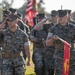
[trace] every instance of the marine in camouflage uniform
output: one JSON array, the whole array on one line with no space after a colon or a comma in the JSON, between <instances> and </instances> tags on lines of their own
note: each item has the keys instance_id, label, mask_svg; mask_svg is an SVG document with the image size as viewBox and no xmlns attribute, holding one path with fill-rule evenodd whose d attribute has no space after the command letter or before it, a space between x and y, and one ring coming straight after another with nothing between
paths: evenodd
<instances>
[{"instance_id":1,"label":"marine in camouflage uniform","mask_svg":"<svg viewBox=\"0 0 75 75\"><path fill-rule=\"evenodd\" d=\"M17 16L18 14L18 25L20 28L22 30L28 34L29 36L30 32L29 26L27 26L22 20L22 14L18 13ZM26 56L24 51L23 49L23 54L25 60L26 58Z\"/></svg>"},{"instance_id":2,"label":"marine in camouflage uniform","mask_svg":"<svg viewBox=\"0 0 75 75\"><path fill-rule=\"evenodd\" d=\"M7 10L3 10L2 21L3 22L0 22L1 25L6 19L10 12ZM1 48L3 44L3 40L4 36L1 32L0 35L0 46ZM7 29L8 25L7 20L6 22L5 25L6 23L5 29Z\"/></svg>"},{"instance_id":3,"label":"marine in camouflage uniform","mask_svg":"<svg viewBox=\"0 0 75 75\"><path fill-rule=\"evenodd\" d=\"M27 65L30 65L30 58L29 45L28 38L27 34L22 31L17 25L17 16L15 15L10 14L8 17L9 21L8 22L9 28L5 30L6 29L2 30L1 30L4 35L4 42L3 46L2 61L3 61L2 64L2 69L1 67L2 71L2 75L26 75L24 73L25 71L24 64L25 66L24 62L23 57L21 53L24 48L26 53L26 54L28 58ZM4 28L5 25L1 24L0 27L0 28Z\"/></svg>"},{"instance_id":4,"label":"marine in camouflage uniform","mask_svg":"<svg viewBox=\"0 0 75 75\"><path fill-rule=\"evenodd\" d=\"M20 28L21 29L29 35L30 34L30 30L28 26L22 21L22 14L18 13L17 14L17 10L12 8L9 8L9 10L11 13L12 14L16 14L18 17L18 25Z\"/></svg>"},{"instance_id":5,"label":"marine in camouflage uniform","mask_svg":"<svg viewBox=\"0 0 75 75\"><path fill-rule=\"evenodd\" d=\"M34 63L34 66L35 66L35 73L36 73L36 75L47 75L45 73L46 70L45 70L45 64L44 64L44 54L45 54L45 50L47 50L45 49L46 47L45 47L45 42L44 42L47 36L47 31L45 30L46 23L44 27L44 24L46 22L46 19L43 20L42 23L40 24L41 26L37 27L39 25L37 24L34 26L34 28L31 30L31 33L30 33L30 39L34 43L34 48L33 48L33 59L32 59ZM40 14L38 14L38 17L40 21L37 21L40 22L45 17L45 14L42 14L40 13ZM42 24L42 25L41 24Z\"/></svg>"},{"instance_id":6,"label":"marine in camouflage uniform","mask_svg":"<svg viewBox=\"0 0 75 75\"><path fill-rule=\"evenodd\" d=\"M75 37L74 39L75 31L75 26L71 24L68 22L67 21L67 12L64 10L58 10L58 14L59 18L58 21L60 23L56 25L51 28L48 34L47 40L46 41L46 45L49 46L53 44L54 42L55 46L55 52L54 56L55 60L55 75L62 75L63 61L64 50L64 46L62 42L59 40L58 41L58 37L62 38L63 39L69 43L70 43L72 47L71 46L71 50L70 53L71 51L70 60L70 66L69 75L75 75L75 60L74 55L75 57L74 45L74 41Z\"/></svg>"},{"instance_id":7,"label":"marine in camouflage uniform","mask_svg":"<svg viewBox=\"0 0 75 75\"><path fill-rule=\"evenodd\" d=\"M2 66L1 68L2 64L2 52L3 48L2 50L4 41L4 36L0 31L0 75L2 75ZM7 10L3 10L2 18L2 22L1 20L0 24L3 24L5 20L6 19L10 12ZM6 27L5 25L5 29L7 29L8 25L7 21L6 23L5 21Z\"/></svg>"},{"instance_id":8,"label":"marine in camouflage uniform","mask_svg":"<svg viewBox=\"0 0 75 75\"><path fill-rule=\"evenodd\" d=\"M29 35L30 34L30 30L28 26L22 21L22 14L18 13L17 12L17 10L12 8L9 8L9 11L13 14L17 14L18 17L18 25L20 28L22 30L28 34ZM26 58L25 51L23 49L23 54L25 60Z\"/></svg>"},{"instance_id":9,"label":"marine in camouflage uniform","mask_svg":"<svg viewBox=\"0 0 75 75\"><path fill-rule=\"evenodd\" d=\"M55 68L54 61L54 57L53 57L55 49L54 46L55 45L46 47L46 51L44 55L45 57L44 58L47 72L48 75L54 75L54 66ZM48 29L46 30L49 31L49 29L53 26L57 24L57 19L58 15L57 17L57 11L56 10L52 10L51 13L51 19L52 19L50 24L48 25L44 25L47 27L44 27ZM47 33L48 35L48 31Z\"/></svg>"},{"instance_id":10,"label":"marine in camouflage uniform","mask_svg":"<svg viewBox=\"0 0 75 75\"><path fill-rule=\"evenodd\" d=\"M21 29L27 33L29 36L30 32L29 26L24 23L22 19L22 14L18 13L17 16L18 14L18 24L20 28Z\"/></svg>"},{"instance_id":11,"label":"marine in camouflage uniform","mask_svg":"<svg viewBox=\"0 0 75 75\"><path fill-rule=\"evenodd\" d=\"M66 10L68 14L68 20L71 24L75 25L75 21L71 18L71 10L67 9L69 10Z\"/></svg>"}]
</instances>

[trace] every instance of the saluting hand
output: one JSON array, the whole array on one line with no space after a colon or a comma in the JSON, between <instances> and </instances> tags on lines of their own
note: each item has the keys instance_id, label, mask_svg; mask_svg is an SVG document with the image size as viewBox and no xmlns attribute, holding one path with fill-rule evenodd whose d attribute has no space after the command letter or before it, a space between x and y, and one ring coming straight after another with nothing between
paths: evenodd
<instances>
[{"instance_id":1,"label":"saluting hand","mask_svg":"<svg viewBox=\"0 0 75 75\"><path fill-rule=\"evenodd\" d=\"M55 35L51 38L54 40L58 40L58 37L59 36Z\"/></svg>"}]
</instances>

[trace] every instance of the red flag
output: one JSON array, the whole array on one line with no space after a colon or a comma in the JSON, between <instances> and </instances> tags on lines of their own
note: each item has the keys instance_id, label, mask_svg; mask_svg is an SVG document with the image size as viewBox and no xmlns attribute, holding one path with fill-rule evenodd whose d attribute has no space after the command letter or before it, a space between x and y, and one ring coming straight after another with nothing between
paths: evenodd
<instances>
[{"instance_id":1,"label":"red flag","mask_svg":"<svg viewBox=\"0 0 75 75\"><path fill-rule=\"evenodd\" d=\"M32 28L33 24L34 26L33 17L35 17L37 13L37 8L35 6L37 5L36 0L28 0L26 12L24 20L25 24L27 21L28 23ZM34 10L34 8L35 8L35 9Z\"/></svg>"},{"instance_id":2,"label":"red flag","mask_svg":"<svg viewBox=\"0 0 75 75\"><path fill-rule=\"evenodd\" d=\"M70 57L70 44L65 41L64 42L64 52L63 65L63 75L69 75L69 69Z\"/></svg>"}]
</instances>

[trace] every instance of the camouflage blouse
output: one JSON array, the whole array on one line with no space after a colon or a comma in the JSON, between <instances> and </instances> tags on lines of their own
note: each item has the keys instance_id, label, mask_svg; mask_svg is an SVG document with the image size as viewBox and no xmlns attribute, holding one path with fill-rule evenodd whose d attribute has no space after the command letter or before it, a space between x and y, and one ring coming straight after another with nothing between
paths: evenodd
<instances>
[{"instance_id":1,"label":"camouflage blouse","mask_svg":"<svg viewBox=\"0 0 75 75\"><path fill-rule=\"evenodd\" d=\"M15 53L20 51L24 49L25 42L28 42L28 38L27 34L20 29L18 27L17 31L13 32L12 32L8 29L4 31L4 39L3 50L6 52L7 51Z\"/></svg>"}]
</instances>

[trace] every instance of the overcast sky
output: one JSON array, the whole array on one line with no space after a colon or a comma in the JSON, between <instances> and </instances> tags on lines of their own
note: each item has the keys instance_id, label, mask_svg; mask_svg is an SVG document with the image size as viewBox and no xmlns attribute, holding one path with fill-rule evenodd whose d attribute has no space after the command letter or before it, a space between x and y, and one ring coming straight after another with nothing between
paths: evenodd
<instances>
[{"instance_id":1,"label":"overcast sky","mask_svg":"<svg viewBox=\"0 0 75 75\"><path fill-rule=\"evenodd\" d=\"M45 7L45 9L47 12L51 12L51 10L56 10L61 9L61 4L62 6L62 8L65 9L71 9L73 13L74 10L75 12L75 0L43 0L45 4L43 4L43 7ZM13 6L11 7L15 8L19 8L24 4L24 0L14 0ZM2 0L0 0L1 3ZM39 0L36 1L38 2ZM9 1L11 0L7 0Z\"/></svg>"}]
</instances>

